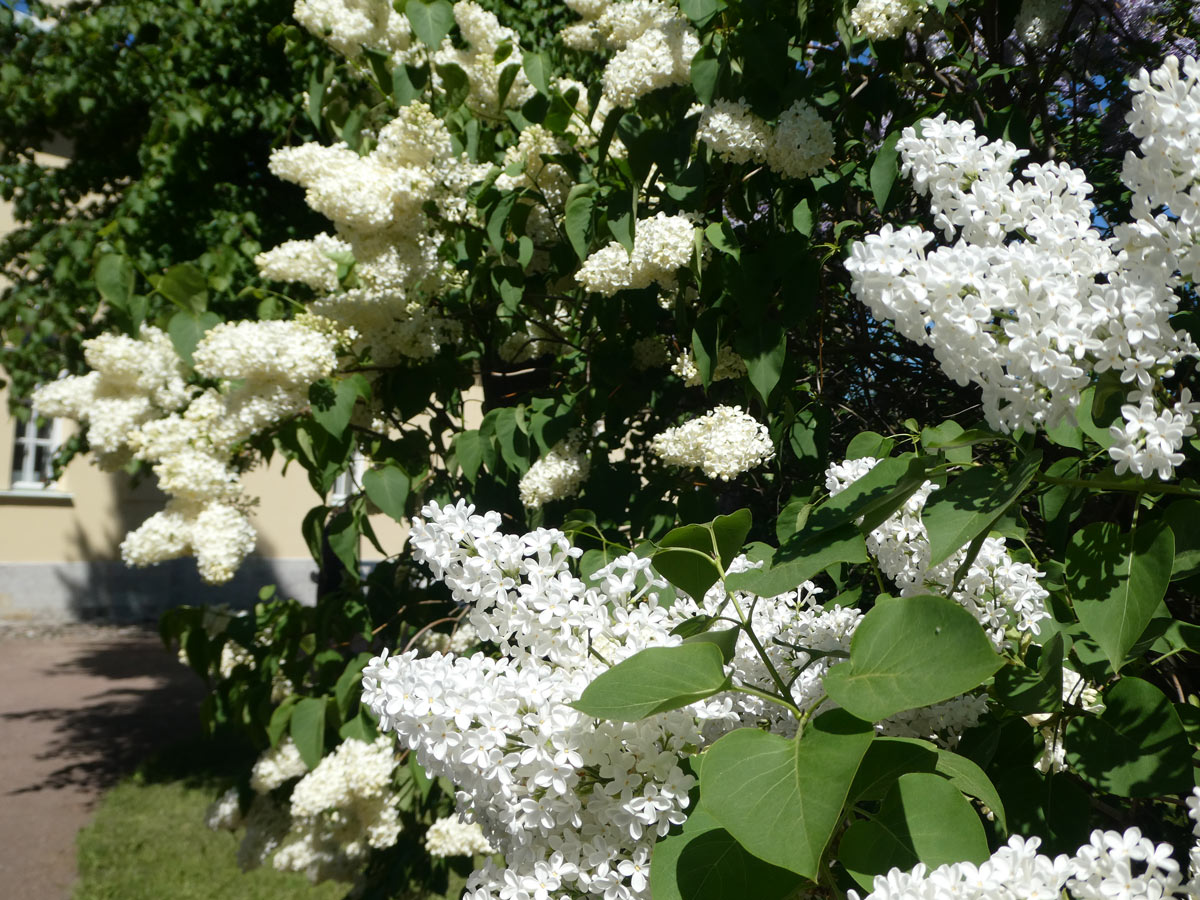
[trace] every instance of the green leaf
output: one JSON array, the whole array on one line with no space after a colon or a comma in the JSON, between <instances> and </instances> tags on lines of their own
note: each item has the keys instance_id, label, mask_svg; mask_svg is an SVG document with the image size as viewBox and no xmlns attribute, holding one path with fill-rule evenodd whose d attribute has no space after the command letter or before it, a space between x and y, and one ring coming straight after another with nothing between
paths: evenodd
<instances>
[{"instance_id":1,"label":"green leaf","mask_svg":"<svg viewBox=\"0 0 1200 900\"><path fill-rule=\"evenodd\" d=\"M428 47L437 50L455 22L452 4L446 0L433 0L429 3L424 0L407 0L404 12L410 23L413 33Z\"/></svg>"},{"instance_id":2,"label":"green leaf","mask_svg":"<svg viewBox=\"0 0 1200 900\"><path fill-rule=\"evenodd\" d=\"M917 772L901 775L873 819L856 821L845 833L839 845L839 860L863 887L870 889L873 876L883 874L894 867L910 870L919 860L931 868L960 861L981 863L990 856L982 823L970 804L950 782L935 774Z\"/></svg>"},{"instance_id":3,"label":"green leaf","mask_svg":"<svg viewBox=\"0 0 1200 900\"><path fill-rule=\"evenodd\" d=\"M550 66L546 56L542 53L523 51L523 65L525 73L530 83L541 93L547 96L550 92L549 74Z\"/></svg>"},{"instance_id":4,"label":"green leaf","mask_svg":"<svg viewBox=\"0 0 1200 900\"><path fill-rule=\"evenodd\" d=\"M469 94L470 90L469 78L464 70L455 63L446 63L437 65L437 72L442 81L442 85L445 92L447 106L451 109L456 109L461 106Z\"/></svg>"},{"instance_id":5,"label":"green leaf","mask_svg":"<svg viewBox=\"0 0 1200 900\"><path fill-rule=\"evenodd\" d=\"M690 66L691 81L698 100L707 106L711 104L715 93L720 74L720 59L710 45L703 45L693 57Z\"/></svg>"},{"instance_id":6,"label":"green leaf","mask_svg":"<svg viewBox=\"0 0 1200 900\"><path fill-rule=\"evenodd\" d=\"M343 724L339 730L339 736L344 739L355 739L367 743L372 743L379 735L377 723L367 707L360 707L356 716Z\"/></svg>"},{"instance_id":7,"label":"green leaf","mask_svg":"<svg viewBox=\"0 0 1200 900\"><path fill-rule=\"evenodd\" d=\"M1142 679L1126 676L1117 681L1104 695L1104 710L1097 716L1088 715L1074 718L1067 725L1065 735L1066 758L1071 770L1096 788L1125 797L1149 797L1187 793L1193 787L1192 752L1182 723L1173 705L1158 688Z\"/></svg>"},{"instance_id":8,"label":"green leaf","mask_svg":"<svg viewBox=\"0 0 1200 900\"><path fill-rule=\"evenodd\" d=\"M900 136L900 132L893 132L884 141L877 152L869 172L869 181L873 197L880 212L886 213L899 170L896 145Z\"/></svg>"},{"instance_id":9,"label":"green leaf","mask_svg":"<svg viewBox=\"0 0 1200 900\"><path fill-rule=\"evenodd\" d=\"M158 282L156 289L181 310L199 316L205 312L207 306L208 292L207 278L199 268L189 263L184 263L170 267Z\"/></svg>"},{"instance_id":10,"label":"green leaf","mask_svg":"<svg viewBox=\"0 0 1200 900\"><path fill-rule=\"evenodd\" d=\"M133 294L135 282L135 270L130 260L119 254L110 254L101 257L94 270L94 278L97 289L101 295L110 305L122 310L127 309Z\"/></svg>"},{"instance_id":11,"label":"green leaf","mask_svg":"<svg viewBox=\"0 0 1200 900\"><path fill-rule=\"evenodd\" d=\"M393 463L384 467L373 469L364 473L362 481L364 490L368 499L383 512L395 520L400 521L406 515L406 504L410 489L411 480L407 472L399 464Z\"/></svg>"},{"instance_id":12,"label":"green leaf","mask_svg":"<svg viewBox=\"0 0 1200 900\"><path fill-rule=\"evenodd\" d=\"M331 518L326 525L325 535L331 549L347 571L357 576L359 569L360 532L355 522L355 518L349 509L343 509Z\"/></svg>"},{"instance_id":13,"label":"green leaf","mask_svg":"<svg viewBox=\"0 0 1200 900\"><path fill-rule=\"evenodd\" d=\"M212 312L205 312L198 316L189 312L179 311L172 316L167 325L167 332L177 353L186 363L191 364L193 352L206 331L210 329L221 322L220 316Z\"/></svg>"},{"instance_id":14,"label":"green leaf","mask_svg":"<svg viewBox=\"0 0 1200 900\"><path fill-rule=\"evenodd\" d=\"M272 712L267 728L267 734L272 747L277 746L284 733L288 729L295 705L300 700L296 695L290 695Z\"/></svg>"},{"instance_id":15,"label":"green leaf","mask_svg":"<svg viewBox=\"0 0 1200 900\"><path fill-rule=\"evenodd\" d=\"M1002 833L1007 831L1007 821L1003 802L995 786L985 772L974 761L947 750L937 748L938 757L935 771L950 782L964 794L976 798L993 812L996 823Z\"/></svg>"},{"instance_id":16,"label":"green leaf","mask_svg":"<svg viewBox=\"0 0 1200 900\"><path fill-rule=\"evenodd\" d=\"M753 327L740 329L736 338L736 348L746 363L748 378L765 407L770 408L770 395L780 380L787 350L787 333L777 322L763 321Z\"/></svg>"},{"instance_id":17,"label":"green leaf","mask_svg":"<svg viewBox=\"0 0 1200 900\"><path fill-rule=\"evenodd\" d=\"M731 227L727 220L719 222L715 222L707 226L704 233L709 242L714 248L740 262L740 247Z\"/></svg>"},{"instance_id":18,"label":"green leaf","mask_svg":"<svg viewBox=\"0 0 1200 900\"><path fill-rule=\"evenodd\" d=\"M673 585L686 593L699 603L703 600L706 593L721 577L721 573L715 561L709 556L691 549L681 548L669 548L656 551L652 558L653 568Z\"/></svg>"},{"instance_id":19,"label":"green leaf","mask_svg":"<svg viewBox=\"0 0 1200 900\"><path fill-rule=\"evenodd\" d=\"M1187 499L1176 501L1167 508L1164 515L1164 521L1174 534L1174 560L1172 565L1171 580L1179 580L1190 577L1200 572L1200 522L1200 500Z\"/></svg>"},{"instance_id":20,"label":"green leaf","mask_svg":"<svg viewBox=\"0 0 1200 900\"><path fill-rule=\"evenodd\" d=\"M725 663L730 663L735 655L736 644L741 631L740 627L734 627L717 630L705 630L684 638L683 643L711 643L719 648Z\"/></svg>"},{"instance_id":21,"label":"green leaf","mask_svg":"<svg viewBox=\"0 0 1200 900\"><path fill-rule=\"evenodd\" d=\"M337 706L343 717L348 713L351 703L351 698L361 693L362 671L372 658L374 654L369 651L364 651L347 662L341 675L335 685L334 694Z\"/></svg>"},{"instance_id":22,"label":"green leaf","mask_svg":"<svg viewBox=\"0 0 1200 900\"><path fill-rule=\"evenodd\" d=\"M662 712L682 707L715 694L729 687L729 680L724 671L722 652L715 643L692 643L669 647L654 647L643 649L600 675L588 685L579 700L569 705L587 715L601 719L631 722Z\"/></svg>"},{"instance_id":23,"label":"green leaf","mask_svg":"<svg viewBox=\"0 0 1200 900\"><path fill-rule=\"evenodd\" d=\"M1115 671L1119 672L1131 647L1137 642L1164 597L1170 578L1174 553L1174 537L1170 528L1159 522L1140 526L1131 534L1122 534L1117 523L1109 521L1089 524L1073 535L1066 553L1066 577L1076 613L1083 628L1098 644Z\"/></svg>"},{"instance_id":24,"label":"green leaf","mask_svg":"<svg viewBox=\"0 0 1200 900\"><path fill-rule=\"evenodd\" d=\"M815 532L839 527L843 523L855 521L861 517L863 521L858 527L864 533L868 533L897 511L924 483L928 459L909 454L883 459L865 474L817 509L810 517L805 530Z\"/></svg>"},{"instance_id":25,"label":"green leaf","mask_svg":"<svg viewBox=\"0 0 1200 900\"><path fill-rule=\"evenodd\" d=\"M913 772L934 772L938 758L937 748L926 741L907 738L877 737L872 743L861 763L851 788L849 796L852 802L881 800L887 795L901 775Z\"/></svg>"},{"instance_id":26,"label":"green leaf","mask_svg":"<svg viewBox=\"0 0 1200 900\"><path fill-rule=\"evenodd\" d=\"M809 201L805 199L799 202L794 208L792 217L793 225L797 232L807 237L811 236L814 225L814 216Z\"/></svg>"},{"instance_id":27,"label":"green leaf","mask_svg":"<svg viewBox=\"0 0 1200 900\"><path fill-rule=\"evenodd\" d=\"M706 24L718 13L727 7L724 0L680 0L679 7L690 20L698 27L702 27Z\"/></svg>"},{"instance_id":28,"label":"green leaf","mask_svg":"<svg viewBox=\"0 0 1200 900\"><path fill-rule=\"evenodd\" d=\"M454 443L455 455L464 475L473 486L481 466L483 457L480 435L478 429L461 432L455 436Z\"/></svg>"},{"instance_id":29,"label":"green leaf","mask_svg":"<svg viewBox=\"0 0 1200 900\"><path fill-rule=\"evenodd\" d=\"M1003 664L987 636L973 616L953 600L935 595L898 598L876 605L863 619L853 634L849 661L831 667L825 678L824 688L833 700L858 717L876 722L903 710L922 707L949 699L977 687Z\"/></svg>"},{"instance_id":30,"label":"green leaf","mask_svg":"<svg viewBox=\"0 0 1200 900\"><path fill-rule=\"evenodd\" d=\"M716 547L719 553L722 567L728 567L741 550L752 524L752 515L749 509L740 509L731 514L718 516L709 526L715 539ZM665 537L662 546L667 546Z\"/></svg>"},{"instance_id":31,"label":"green leaf","mask_svg":"<svg viewBox=\"0 0 1200 900\"><path fill-rule=\"evenodd\" d=\"M595 183L573 185L566 199L564 218L564 230L578 258L582 261L588 255L594 199L598 187Z\"/></svg>"},{"instance_id":32,"label":"green leaf","mask_svg":"<svg viewBox=\"0 0 1200 900\"><path fill-rule=\"evenodd\" d=\"M1041 649L1036 670L1018 665L1005 665L996 673L992 695L1003 705L1025 715L1044 712L1055 712L1061 707L1062 699L1064 645L1061 633L1055 633Z\"/></svg>"},{"instance_id":33,"label":"green leaf","mask_svg":"<svg viewBox=\"0 0 1200 900\"><path fill-rule=\"evenodd\" d=\"M311 771L319 763L324 751L324 736L327 701L325 697L308 697L297 701L290 719L290 734L307 768Z\"/></svg>"},{"instance_id":34,"label":"green leaf","mask_svg":"<svg viewBox=\"0 0 1200 900\"><path fill-rule=\"evenodd\" d=\"M846 453L846 459L858 459L868 457L873 457L885 459L890 455L894 446L894 441L872 431L865 431L857 434L852 438L847 446Z\"/></svg>"},{"instance_id":35,"label":"green leaf","mask_svg":"<svg viewBox=\"0 0 1200 900\"><path fill-rule=\"evenodd\" d=\"M354 373L333 381L325 379L309 387L309 395L312 418L333 437L340 437L347 428L352 417L354 407L359 398L370 398L370 387L365 377L360 373Z\"/></svg>"},{"instance_id":36,"label":"green leaf","mask_svg":"<svg viewBox=\"0 0 1200 900\"><path fill-rule=\"evenodd\" d=\"M867 561L865 541L859 531L853 524L847 523L838 528L820 533L805 540L805 533L801 532L776 553L776 563L768 568L750 570L728 576L726 582L728 589L747 591L763 597L773 597L792 590L828 567L840 563L862 563ZM787 558L780 560L781 553Z\"/></svg>"},{"instance_id":37,"label":"green leaf","mask_svg":"<svg viewBox=\"0 0 1200 900\"><path fill-rule=\"evenodd\" d=\"M727 900L731 898L752 896L759 900L784 900L793 895L801 880L799 875L764 862L749 853L707 812L702 802L692 810L680 833L661 838L654 846L650 870L650 892L654 900Z\"/></svg>"},{"instance_id":38,"label":"green leaf","mask_svg":"<svg viewBox=\"0 0 1200 900\"><path fill-rule=\"evenodd\" d=\"M983 466L970 469L953 480L944 488L933 493L920 518L927 529L931 548L929 566L938 565L980 535L985 535L1000 516L1017 500L1036 474L1041 461L1041 450L1036 450L1025 456L1005 474L991 467Z\"/></svg>"},{"instance_id":39,"label":"green leaf","mask_svg":"<svg viewBox=\"0 0 1200 900\"><path fill-rule=\"evenodd\" d=\"M857 769L874 736L873 727L842 710L834 710L817 717L799 739L788 739L753 728L738 729L722 737L706 752L701 773L701 791L706 809L743 847L759 859L815 880L827 845L842 816L844 805Z\"/></svg>"}]
</instances>

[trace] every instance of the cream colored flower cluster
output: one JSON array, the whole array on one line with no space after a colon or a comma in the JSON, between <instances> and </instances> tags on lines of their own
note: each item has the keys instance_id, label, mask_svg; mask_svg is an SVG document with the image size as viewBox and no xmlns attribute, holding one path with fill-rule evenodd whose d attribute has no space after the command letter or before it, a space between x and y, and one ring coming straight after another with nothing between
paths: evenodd
<instances>
[{"instance_id":1,"label":"cream colored flower cluster","mask_svg":"<svg viewBox=\"0 0 1200 900\"><path fill-rule=\"evenodd\" d=\"M426 849L430 856L435 857L489 855L496 852L484 836L478 823L461 821L456 815L437 819L428 829L425 836Z\"/></svg>"},{"instance_id":2,"label":"cream colored flower cluster","mask_svg":"<svg viewBox=\"0 0 1200 900\"><path fill-rule=\"evenodd\" d=\"M332 292L339 287L337 256L351 255L351 245L333 235L321 234L310 240L290 240L256 256L255 262L262 275L268 279L306 284L315 291Z\"/></svg>"},{"instance_id":3,"label":"cream colored flower cluster","mask_svg":"<svg viewBox=\"0 0 1200 900\"><path fill-rule=\"evenodd\" d=\"M154 515L127 536L121 547L123 559L130 565L143 566L193 553L202 577L211 584L227 582L255 545L256 535L246 512L250 500L244 496L234 460L242 440L308 406L307 387L334 371L336 360L332 338L295 321L244 322L219 324L202 337L193 354L194 369L201 376L216 381L218 386L197 395L185 410L148 422L125 437L137 458L151 463L161 489L171 497L164 510Z\"/></svg>"},{"instance_id":4,"label":"cream colored flower cluster","mask_svg":"<svg viewBox=\"0 0 1200 900\"><path fill-rule=\"evenodd\" d=\"M805 101L797 101L781 114L775 126L753 113L744 99L736 101L718 99L702 113L697 134L698 138L710 146L721 158L734 163L761 162L790 178L804 178L817 172L827 164L834 151L834 141L831 126Z\"/></svg>"},{"instance_id":5,"label":"cream colored flower cluster","mask_svg":"<svg viewBox=\"0 0 1200 900\"><path fill-rule=\"evenodd\" d=\"M308 205L334 220L336 235L321 235L311 241L290 241L257 257L264 276L305 283L325 294L310 306L311 311L337 324L350 339L353 350L380 365L392 365L406 358L428 358L459 337L461 326L438 315L428 302L443 285L446 271L438 256L442 238L424 209L432 201L447 219L458 221L466 215L464 188L482 176L480 168L454 152L448 129L426 104L410 103L376 135L374 149L362 157L345 145L327 147L312 143L276 151L271 158L272 172L305 188ZM354 262L347 289L342 290L337 278L339 263Z\"/></svg>"},{"instance_id":6,"label":"cream colored flower cluster","mask_svg":"<svg viewBox=\"0 0 1200 900\"><path fill-rule=\"evenodd\" d=\"M871 40L895 38L919 26L922 13L929 4L929 0L860 0L851 12L851 23L856 31Z\"/></svg>"},{"instance_id":7,"label":"cream colored flower cluster","mask_svg":"<svg viewBox=\"0 0 1200 900\"><path fill-rule=\"evenodd\" d=\"M767 428L737 406L719 406L704 415L690 420L680 426L668 429L651 440L650 451L668 465L700 469L709 477L727 481L774 458L774 451Z\"/></svg>"},{"instance_id":8,"label":"cream colored flower cluster","mask_svg":"<svg viewBox=\"0 0 1200 900\"><path fill-rule=\"evenodd\" d=\"M536 461L519 481L520 498L524 506L531 509L539 508L548 502L576 495L589 474L590 464L588 456L580 450L578 438L570 438L558 443Z\"/></svg>"},{"instance_id":9,"label":"cream colored flower cluster","mask_svg":"<svg viewBox=\"0 0 1200 900\"><path fill-rule=\"evenodd\" d=\"M397 799L393 785L396 764L393 740L383 736L371 743L347 738L309 773L291 737L265 752L252 769L250 785L256 795L245 818L241 816L235 792L227 792L211 806L207 818L210 827L234 830L246 824L238 856L242 869L254 869L273 856L272 865L278 870L304 872L312 882L355 879L370 850L394 846L401 830ZM271 793L297 778L288 802L280 804Z\"/></svg>"},{"instance_id":10,"label":"cream colored flower cluster","mask_svg":"<svg viewBox=\"0 0 1200 900\"><path fill-rule=\"evenodd\" d=\"M82 376L68 376L36 389L33 404L41 415L70 418L88 426L88 441L100 467L112 470L119 468L131 459L127 442L129 433L145 423L180 408L188 402L190 394L184 377L186 370L168 336L157 327L144 326L138 339L107 333L83 342L85 358L92 371Z\"/></svg>"},{"instance_id":11,"label":"cream colored flower cluster","mask_svg":"<svg viewBox=\"0 0 1200 900\"><path fill-rule=\"evenodd\" d=\"M668 289L675 288L675 271L688 265L695 252L695 227L686 215L671 216L659 211L654 217L638 221L631 254L618 242L614 241L589 256L576 274L576 280L588 291L610 296L621 290L644 288L656 283Z\"/></svg>"},{"instance_id":12,"label":"cream colored flower cluster","mask_svg":"<svg viewBox=\"0 0 1200 900\"><path fill-rule=\"evenodd\" d=\"M584 19L565 28L562 38L566 44L577 49L597 51L605 48L615 51L602 76L604 96L615 106L627 108L640 97L660 88L689 82L691 61L699 49L699 42L695 32L676 6L659 0L574 0L567 4Z\"/></svg>"},{"instance_id":13,"label":"cream colored flower cluster","mask_svg":"<svg viewBox=\"0 0 1200 900\"><path fill-rule=\"evenodd\" d=\"M357 59L364 49L374 49L389 54L395 63L407 62L412 39L411 31L407 17L395 11L392 0L297 0L292 14L300 24L315 36L324 40L339 53L351 59Z\"/></svg>"},{"instance_id":14,"label":"cream colored flower cluster","mask_svg":"<svg viewBox=\"0 0 1200 900\"><path fill-rule=\"evenodd\" d=\"M500 83L506 69L515 67L516 73L503 105L507 108L518 108L536 92L523 71L519 36L511 29L500 25L495 15L470 0L460 0L453 6L454 16L466 48L458 49L448 36L434 55L434 61L439 66L451 64L459 66L467 75L470 88L466 103L474 111L495 115L501 111L500 96Z\"/></svg>"},{"instance_id":15,"label":"cream colored flower cluster","mask_svg":"<svg viewBox=\"0 0 1200 900\"><path fill-rule=\"evenodd\" d=\"M723 345L719 348L716 362L712 369L711 382L740 378L748 372L743 358L727 345ZM671 366L671 372L683 379L687 387L699 386L703 383L700 374L690 350L684 349Z\"/></svg>"}]
</instances>

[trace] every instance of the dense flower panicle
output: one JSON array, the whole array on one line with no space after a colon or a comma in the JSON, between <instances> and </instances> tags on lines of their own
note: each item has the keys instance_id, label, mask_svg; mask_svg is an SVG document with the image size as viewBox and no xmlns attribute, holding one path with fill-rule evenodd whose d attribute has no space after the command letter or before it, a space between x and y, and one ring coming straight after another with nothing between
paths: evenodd
<instances>
[{"instance_id":1,"label":"dense flower panicle","mask_svg":"<svg viewBox=\"0 0 1200 900\"><path fill-rule=\"evenodd\" d=\"M1056 38L1066 19L1071 6L1061 0L1023 0L1014 25L1014 31L1018 38L1030 46L1036 48L1046 47Z\"/></svg>"},{"instance_id":2,"label":"dense flower panicle","mask_svg":"<svg viewBox=\"0 0 1200 900\"><path fill-rule=\"evenodd\" d=\"M364 49L373 49L389 54L395 64L407 62L412 38L410 25L405 15L396 11L393 4L387 0L296 0L293 15L299 24L315 36L327 42L334 50L350 59L357 59Z\"/></svg>"},{"instance_id":3,"label":"dense flower panicle","mask_svg":"<svg viewBox=\"0 0 1200 900\"><path fill-rule=\"evenodd\" d=\"M331 292L338 288L338 263L334 256L350 254L351 246L334 235L322 234L310 240L291 240L255 256L255 262L264 278L287 282L304 283L316 291Z\"/></svg>"},{"instance_id":4,"label":"dense flower panicle","mask_svg":"<svg viewBox=\"0 0 1200 900\"><path fill-rule=\"evenodd\" d=\"M851 26L870 40L880 40L898 37L918 26L923 12L929 4L930 0L860 0L851 12Z\"/></svg>"},{"instance_id":5,"label":"dense flower panicle","mask_svg":"<svg viewBox=\"0 0 1200 900\"><path fill-rule=\"evenodd\" d=\"M539 508L548 502L576 495L589 474L590 462L588 455L580 449L578 439L568 439L558 443L535 461L519 481L519 491L522 504L527 508Z\"/></svg>"},{"instance_id":6,"label":"dense flower panicle","mask_svg":"<svg viewBox=\"0 0 1200 900\"><path fill-rule=\"evenodd\" d=\"M496 852L483 835L482 830L477 823L461 821L456 815L437 819L427 830L425 836L425 847L431 857L472 856L479 854L491 854Z\"/></svg>"},{"instance_id":7,"label":"dense flower panicle","mask_svg":"<svg viewBox=\"0 0 1200 900\"><path fill-rule=\"evenodd\" d=\"M1071 855L1061 854L1053 858L1037 852L1041 838L1014 835L988 859L977 866L964 861L931 869L920 863L909 872L896 869L875 877L872 891L864 900L940 900L951 897L967 900L1027 900L1031 898L1056 898L1065 895L1078 900L1111 900L1117 898L1160 900L1197 896L1200 885L1200 852L1194 845L1189 854L1190 877L1185 881L1183 867L1173 856L1173 847L1147 839L1136 826L1122 831L1094 829L1088 842ZM1200 789L1194 789L1188 798L1189 816L1196 823ZM848 891L848 900L861 900L858 892Z\"/></svg>"},{"instance_id":8,"label":"dense flower panicle","mask_svg":"<svg viewBox=\"0 0 1200 900\"><path fill-rule=\"evenodd\" d=\"M308 766L303 762L298 748L290 737L285 737L279 744L263 753L256 762L251 771L250 786L256 793L265 794L282 786L291 780L302 777L308 772Z\"/></svg>"},{"instance_id":9,"label":"dense flower panicle","mask_svg":"<svg viewBox=\"0 0 1200 900\"><path fill-rule=\"evenodd\" d=\"M294 321L243 321L219 324L204 334L193 354L193 364L198 374L204 377L226 381L243 380L257 389L278 386L307 389L309 385L330 374L336 365L335 347L329 337Z\"/></svg>"},{"instance_id":10,"label":"dense flower panicle","mask_svg":"<svg viewBox=\"0 0 1200 900\"><path fill-rule=\"evenodd\" d=\"M576 279L586 290L608 296L624 289L640 289L656 283L667 288L675 287L675 271L689 264L695 253L695 227L690 219L683 215L669 216L660 211L655 216L638 221L631 253L615 241L591 254L576 273Z\"/></svg>"},{"instance_id":11,"label":"dense flower panicle","mask_svg":"<svg viewBox=\"0 0 1200 900\"><path fill-rule=\"evenodd\" d=\"M364 701L431 775L449 777L458 787L458 814L480 825L484 837L504 860L475 872L468 887L473 898L508 898L514 884L533 894L543 886L597 898L647 898L648 860L655 840L684 819L693 778L682 771L682 760L736 727L766 725L779 734L794 735L797 721L780 706L747 694L729 693L632 723L593 720L569 706L597 675L645 647L678 645L674 627L699 615L717 615L731 602L720 582L700 601L678 595L652 568L650 560L629 553L592 574L587 584L573 575L570 565L580 554L559 531L543 528L522 536L501 533L498 513L480 514L461 501L453 507L429 503L412 522L413 558L424 563L462 605L481 639L496 644L500 657L423 655L418 650L377 657L364 669ZM807 581L795 591L769 599L736 593L777 672L790 682L791 699L802 712L827 702L821 680L832 661L845 652L862 614L856 609L820 608L817 588ZM746 633L740 634L728 671L734 683L773 691L773 677ZM755 565L739 556L728 567L732 573ZM833 654L814 659L809 651Z\"/></svg>"},{"instance_id":12,"label":"dense flower panicle","mask_svg":"<svg viewBox=\"0 0 1200 900\"><path fill-rule=\"evenodd\" d=\"M89 444L103 468L116 469L130 460L128 436L140 426L185 405L192 394L184 379L185 367L167 334L152 326L144 326L137 340L124 335L106 334L83 342L85 359L93 371L81 376L66 376L37 389L33 396L34 406L41 415L71 418L87 426Z\"/></svg>"},{"instance_id":13,"label":"dense flower panicle","mask_svg":"<svg viewBox=\"0 0 1200 900\"><path fill-rule=\"evenodd\" d=\"M652 335L636 340L631 349L633 360L633 368L637 371L645 371L666 366L671 361L670 354L665 338L660 335Z\"/></svg>"},{"instance_id":14,"label":"dense flower panicle","mask_svg":"<svg viewBox=\"0 0 1200 900\"><path fill-rule=\"evenodd\" d=\"M767 428L738 407L719 406L700 417L692 419L680 426L667 429L652 440L650 450L666 464L699 469L711 478L718 478L727 481L774 458L774 450Z\"/></svg>"},{"instance_id":15,"label":"dense flower panicle","mask_svg":"<svg viewBox=\"0 0 1200 900\"><path fill-rule=\"evenodd\" d=\"M710 379L711 382L740 378L748 372L743 358L727 345L721 345L718 351L716 362L712 367ZM701 386L702 378L691 351L685 348L670 367L671 372L684 380L686 387Z\"/></svg>"},{"instance_id":16,"label":"dense flower panicle","mask_svg":"<svg viewBox=\"0 0 1200 900\"><path fill-rule=\"evenodd\" d=\"M1040 622L1051 617L1044 604L1049 595L1037 580L1045 575L1026 563L1016 562L1008 555L1003 538L987 537L965 575L951 593L957 571L965 560L967 547L960 548L948 559L934 567L929 566L931 550L927 531L920 516L929 496L938 486L927 480L901 508L867 536L867 549L876 559L882 572L896 585L903 597L930 593L946 595L957 601L978 620L998 649L1008 645L1007 629L1012 628L1023 633L1040 634ZM826 487L834 497L870 471L880 460L869 456L831 465L826 472Z\"/></svg>"},{"instance_id":17,"label":"dense flower panicle","mask_svg":"<svg viewBox=\"0 0 1200 900\"><path fill-rule=\"evenodd\" d=\"M398 801L393 785L396 763L393 742L386 736L369 743L352 738L345 740L309 772L290 737L264 753L252 769L250 784L256 796L244 821L246 829L239 851L239 864L247 870L264 864L272 856L275 869L304 872L314 884L328 879L355 880L371 849L393 847L401 830ZM235 790L221 797L209 812L210 827L237 829L242 823ZM286 806L277 804L270 793L297 779Z\"/></svg>"},{"instance_id":18,"label":"dense flower panicle","mask_svg":"<svg viewBox=\"0 0 1200 900\"><path fill-rule=\"evenodd\" d=\"M835 150L831 127L805 102L797 101L781 114L775 127L753 113L744 99L733 101L719 99L703 111L696 136L711 147L721 158L734 163L760 162L791 178L804 178L823 168Z\"/></svg>"},{"instance_id":19,"label":"dense flower panicle","mask_svg":"<svg viewBox=\"0 0 1200 900\"><path fill-rule=\"evenodd\" d=\"M584 0L584 2L569 2L567 6L582 16L582 21L567 26L562 36L565 44L576 49L598 51L606 49L616 51L607 64L602 77L604 98L614 106L627 108L640 97L660 88L689 82L691 61L699 49L699 40L695 32L676 6L661 0Z\"/></svg>"},{"instance_id":20,"label":"dense flower panicle","mask_svg":"<svg viewBox=\"0 0 1200 900\"><path fill-rule=\"evenodd\" d=\"M1199 259L1200 195L1194 186L1200 155L1200 128L1179 124L1200 117L1200 64L1172 59L1152 74L1130 80L1136 97L1129 121L1142 153L1127 156L1123 178L1133 193L1133 222L1114 225L1114 237L1106 240L1093 226L1094 210L1084 174L1063 164L1030 164L1015 181L1010 167L1026 153L1005 141L988 142L969 124L934 118L906 130L897 146L918 191L929 196L935 221L954 244L926 249L935 236L911 226L896 230L888 226L854 247L847 263L854 293L880 319L891 319L904 336L931 347L946 373L960 384L975 383L982 387L985 413L991 426L1006 430L1051 427L1072 414L1096 376L1112 370L1128 388L1121 422L1112 424L1110 453L1119 474L1131 470L1144 477L1169 478L1182 460L1182 440L1194 433L1193 420L1200 407L1185 388L1173 399L1161 387L1180 361L1199 352L1187 332L1174 330L1168 318L1177 310L1179 277L1193 278Z\"/></svg>"},{"instance_id":21,"label":"dense flower panicle","mask_svg":"<svg viewBox=\"0 0 1200 900\"><path fill-rule=\"evenodd\" d=\"M453 7L455 19L467 49L456 49L448 36L434 55L434 61L439 66L450 64L457 65L466 73L470 88L466 103L474 110L494 115L500 111L500 83L505 69L515 67L516 74L504 101L504 107L518 108L536 92L524 72L519 37L512 29L502 26L494 15L471 0L459 0ZM507 55L497 53L504 44L512 49Z\"/></svg>"}]
</instances>

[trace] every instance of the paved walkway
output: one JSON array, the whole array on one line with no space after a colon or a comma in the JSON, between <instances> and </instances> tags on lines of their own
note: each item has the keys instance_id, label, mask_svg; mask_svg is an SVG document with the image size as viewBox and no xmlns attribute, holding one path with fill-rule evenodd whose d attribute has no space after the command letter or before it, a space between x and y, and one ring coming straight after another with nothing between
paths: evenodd
<instances>
[{"instance_id":1,"label":"paved walkway","mask_svg":"<svg viewBox=\"0 0 1200 900\"><path fill-rule=\"evenodd\" d=\"M7 900L68 900L75 877L75 834L89 819L99 795L137 767L151 752L198 729L199 678L165 651L155 634L134 629L68 628L53 637L30 629L0 627L0 895Z\"/></svg>"}]
</instances>

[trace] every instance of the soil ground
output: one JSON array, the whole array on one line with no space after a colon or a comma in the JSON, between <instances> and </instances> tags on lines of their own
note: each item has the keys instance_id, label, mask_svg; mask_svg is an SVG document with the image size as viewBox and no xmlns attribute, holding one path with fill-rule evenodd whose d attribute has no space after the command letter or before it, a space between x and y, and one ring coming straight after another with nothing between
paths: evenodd
<instances>
[{"instance_id":1,"label":"soil ground","mask_svg":"<svg viewBox=\"0 0 1200 900\"><path fill-rule=\"evenodd\" d=\"M0 625L0 894L8 900L68 900L75 880L75 835L88 820L99 797L153 752L199 731L197 710L203 692L199 678L167 652L154 632L128 627Z\"/></svg>"}]
</instances>

